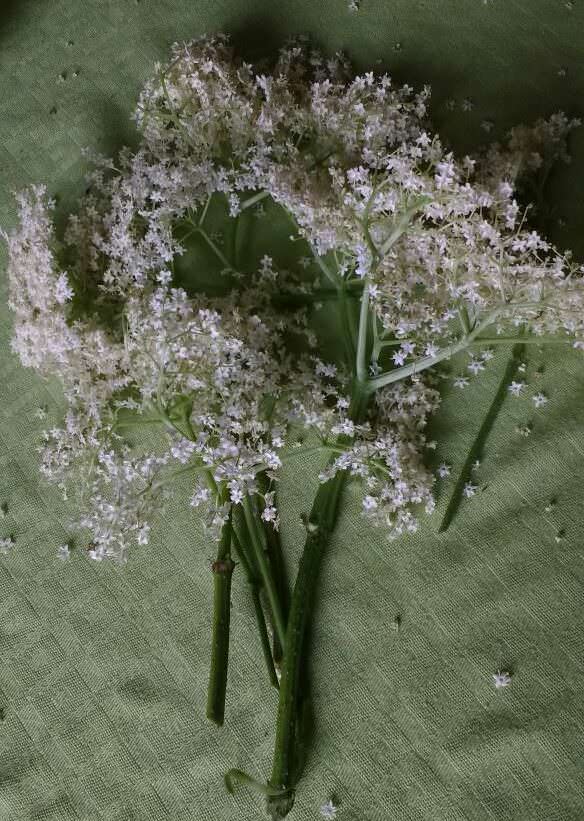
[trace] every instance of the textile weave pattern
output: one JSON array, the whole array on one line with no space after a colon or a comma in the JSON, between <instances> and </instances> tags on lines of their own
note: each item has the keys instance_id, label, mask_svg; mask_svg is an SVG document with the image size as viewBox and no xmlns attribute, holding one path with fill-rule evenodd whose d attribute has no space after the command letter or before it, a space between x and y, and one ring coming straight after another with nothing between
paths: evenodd
<instances>
[{"instance_id":1,"label":"textile weave pattern","mask_svg":"<svg viewBox=\"0 0 584 821\"><path fill-rule=\"evenodd\" d=\"M490 436L477 475L478 495L464 502L447 533L436 533L456 477L504 370L508 353L502 350L470 389L448 391L432 432L439 446L429 459L451 463L453 476L437 484L438 509L417 534L388 544L381 533L365 526L351 489L325 561L312 641L316 735L291 819L310 821L332 793L339 797L339 821L575 821L584 817L584 614L583 492L584 480L584 372L581 352L530 347L525 380L550 398L545 408L535 409L529 396L507 399ZM259 797L242 789L228 796L221 777L231 765L265 777L271 766L276 698L266 681L252 607L238 569L234 580L231 654L225 726L219 730L205 719L210 633L213 552L188 504L188 483L178 485L167 516L124 568L91 562L78 547L66 563L57 558L73 511L39 478L37 447L43 427L59 423L63 409L59 386L24 370L10 350L11 316L6 305L5 248L0 246L0 502L8 505L0 536L14 535L15 547L0 559L0 821L133 821L258 821ZM328 52L344 48L359 69L388 70L400 81L434 86L434 125L461 151L560 108L575 116L584 96L584 5L535 0L528 4L458 0L427 2L364 0L355 14L344 0L290 0L277 6L264 0L163 0L5 1L0 13L0 225L15 224L13 190L42 181L59 197L60 224L83 188L83 145L110 155L137 140L130 117L141 86L173 41L226 30L249 60L268 55L289 35L307 31ZM573 139L573 166L558 170L550 186L554 241L583 257L584 135ZM301 514L309 509L322 461L307 458L288 467L283 484L282 535L292 572L304 538ZM496 690L491 675L499 669L512 673L511 686Z\"/></svg>"}]
</instances>

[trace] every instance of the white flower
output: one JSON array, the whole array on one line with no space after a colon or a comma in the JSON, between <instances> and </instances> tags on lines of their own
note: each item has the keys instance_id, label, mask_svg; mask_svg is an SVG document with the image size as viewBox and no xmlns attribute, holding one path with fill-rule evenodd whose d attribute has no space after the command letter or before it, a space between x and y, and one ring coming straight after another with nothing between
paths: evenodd
<instances>
[{"instance_id":1,"label":"white flower","mask_svg":"<svg viewBox=\"0 0 584 821\"><path fill-rule=\"evenodd\" d=\"M532 399L536 408L541 407L547 403L548 399L543 393L539 392L532 397Z\"/></svg>"},{"instance_id":2,"label":"white flower","mask_svg":"<svg viewBox=\"0 0 584 821\"><path fill-rule=\"evenodd\" d=\"M198 507L203 504L207 503L211 498L211 493L210 489L206 488L200 488L192 495L190 503L192 507Z\"/></svg>"},{"instance_id":3,"label":"white flower","mask_svg":"<svg viewBox=\"0 0 584 821\"><path fill-rule=\"evenodd\" d=\"M511 682L511 677L509 673L505 672L498 671L492 675L494 682L496 689L507 687Z\"/></svg>"},{"instance_id":4,"label":"white flower","mask_svg":"<svg viewBox=\"0 0 584 821\"><path fill-rule=\"evenodd\" d=\"M439 466L437 471L440 478L444 478L450 475L451 471L451 467L447 464L442 462Z\"/></svg>"},{"instance_id":5,"label":"white flower","mask_svg":"<svg viewBox=\"0 0 584 821\"><path fill-rule=\"evenodd\" d=\"M72 298L74 292L73 291L68 282L67 276L65 273L61 273L57 278L55 285L55 299L57 303L61 305Z\"/></svg>"},{"instance_id":6,"label":"white flower","mask_svg":"<svg viewBox=\"0 0 584 821\"><path fill-rule=\"evenodd\" d=\"M484 370L484 365L482 361L478 360L473 360L468 364L467 369L471 371L475 375L479 373L480 371Z\"/></svg>"},{"instance_id":7,"label":"white flower","mask_svg":"<svg viewBox=\"0 0 584 821\"><path fill-rule=\"evenodd\" d=\"M151 529L150 525L148 523L144 523L139 529L136 539L139 545L147 545L149 541L149 533Z\"/></svg>"},{"instance_id":8,"label":"white flower","mask_svg":"<svg viewBox=\"0 0 584 821\"><path fill-rule=\"evenodd\" d=\"M512 381L508 387L508 391L514 396L519 396L521 392L525 385L525 382L520 382Z\"/></svg>"},{"instance_id":9,"label":"white flower","mask_svg":"<svg viewBox=\"0 0 584 821\"><path fill-rule=\"evenodd\" d=\"M464 389L469 384L469 380L467 377L457 376L453 381L454 386L460 389Z\"/></svg>"},{"instance_id":10,"label":"white flower","mask_svg":"<svg viewBox=\"0 0 584 821\"><path fill-rule=\"evenodd\" d=\"M6 555L11 549L15 543L13 536L9 536L4 538L0 538L0 554Z\"/></svg>"},{"instance_id":11,"label":"white flower","mask_svg":"<svg viewBox=\"0 0 584 821\"><path fill-rule=\"evenodd\" d=\"M364 511L368 512L377 509L378 504L375 498L367 494L363 499L362 503Z\"/></svg>"},{"instance_id":12,"label":"white flower","mask_svg":"<svg viewBox=\"0 0 584 821\"><path fill-rule=\"evenodd\" d=\"M70 556L70 548L68 544L63 544L59 546L57 555L59 559L63 560L67 560Z\"/></svg>"},{"instance_id":13,"label":"white flower","mask_svg":"<svg viewBox=\"0 0 584 821\"><path fill-rule=\"evenodd\" d=\"M320 813L323 818L328 819L335 819L337 816L337 807L330 798L325 804L321 805L320 809Z\"/></svg>"},{"instance_id":14,"label":"white flower","mask_svg":"<svg viewBox=\"0 0 584 821\"><path fill-rule=\"evenodd\" d=\"M475 495L478 489L478 487L469 482L464 485L463 492L466 497L471 497Z\"/></svg>"}]
</instances>

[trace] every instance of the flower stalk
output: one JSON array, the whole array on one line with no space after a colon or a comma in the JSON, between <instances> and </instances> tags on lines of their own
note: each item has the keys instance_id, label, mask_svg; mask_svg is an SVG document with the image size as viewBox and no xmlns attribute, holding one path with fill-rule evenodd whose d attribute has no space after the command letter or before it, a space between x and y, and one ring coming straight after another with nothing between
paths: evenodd
<instances>
[{"instance_id":1,"label":"flower stalk","mask_svg":"<svg viewBox=\"0 0 584 821\"><path fill-rule=\"evenodd\" d=\"M231 558L232 525L230 512L228 519L223 526L216 559L212 566L214 581L214 595L211 657L206 716L220 727L224 721L229 651L230 627L231 589L232 576L235 565Z\"/></svg>"},{"instance_id":2,"label":"flower stalk","mask_svg":"<svg viewBox=\"0 0 584 821\"><path fill-rule=\"evenodd\" d=\"M279 683L275 668L264 614L261 602L260 592L262 584L260 579L236 533L235 528L232 528L232 542L236 555L244 569L250 590L263 654L269 678L271 685L278 689Z\"/></svg>"},{"instance_id":3,"label":"flower stalk","mask_svg":"<svg viewBox=\"0 0 584 821\"><path fill-rule=\"evenodd\" d=\"M303 694L300 687L305 663L304 652L307 634L313 609L324 551L336 524L340 500L346 477L345 472L339 472L330 480L319 487L306 525L307 535L292 596L281 679L273 767L269 785L274 792L269 794L267 800L267 809L273 819L283 819L292 808L294 801L294 790L301 773L304 732L300 718L303 713ZM357 423L364 417L369 399L359 382L355 382L349 416ZM343 444L344 437L339 437L339 443Z\"/></svg>"}]
</instances>

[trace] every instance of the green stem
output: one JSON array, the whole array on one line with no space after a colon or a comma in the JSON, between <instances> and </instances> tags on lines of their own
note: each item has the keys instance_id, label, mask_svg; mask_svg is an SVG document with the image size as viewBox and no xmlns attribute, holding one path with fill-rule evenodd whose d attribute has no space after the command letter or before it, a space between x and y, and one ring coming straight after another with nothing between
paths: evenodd
<instances>
[{"instance_id":1,"label":"green stem","mask_svg":"<svg viewBox=\"0 0 584 821\"><path fill-rule=\"evenodd\" d=\"M351 320L351 307L348 303L346 285L342 282L337 289L344 342L348 368L352 368L356 353Z\"/></svg>"},{"instance_id":2,"label":"green stem","mask_svg":"<svg viewBox=\"0 0 584 821\"><path fill-rule=\"evenodd\" d=\"M420 358L409 364L395 369L368 381L366 390L373 392L395 382L400 381L414 374L425 370L467 348L474 342L479 333L492 324L501 311L496 309L488 315L482 323L478 324L470 334L457 342L443 348L434 356L428 356Z\"/></svg>"},{"instance_id":3,"label":"green stem","mask_svg":"<svg viewBox=\"0 0 584 821\"><path fill-rule=\"evenodd\" d=\"M197 226L196 232L200 234L211 249L215 254L219 260L223 263L224 267L230 271L234 270L232 265L226 257L214 242L203 228Z\"/></svg>"},{"instance_id":4,"label":"green stem","mask_svg":"<svg viewBox=\"0 0 584 821\"><path fill-rule=\"evenodd\" d=\"M259 528L256 514L253 508L250 497L246 495L242 503L245 519L253 548L255 558L269 602L275 630L282 645L285 646L286 636L286 627L276 586L263 543L262 532Z\"/></svg>"},{"instance_id":5,"label":"green stem","mask_svg":"<svg viewBox=\"0 0 584 821\"><path fill-rule=\"evenodd\" d=\"M359 323L358 342L355 369L356 377L360 382L364 383L367 377L366 361L367 334L369 310L369 286L366 282L361 298L360 318Z\"/></svg>"},{"instance_id":6,"label":"green stem","mask_svg":"<svg viewBox=\"0 0 584 821\"><path fill-rule=\"evenodd\" d=\"M280 685L279 704L272 775L268 786L277 794L267 796L267 808L273 819L283 819L293 807L295 786L300 776L304 753L304 733L307 728L301 727L300 717L304 712L305 701L301 687L304 677L305 664L304 651L323 554L337 519L340 498L346 477L345 472L339 472L330 480L319 487L307 524L307 536L293 592L288 622L288 632ZM359 421L364 417L369 398L360 383L355 383L349 414L354 421ZM340 445L346 441L345 437L340 437Z\"/></svg>"},{"instance_id":7,"label":"green stem","mask_svg":"<svg viewBox=\"0 0 584 821\"><path fill-rule=\"evenodd\" d=\"M272 655L264 614L261 603L260 595L261 581L257 576L234 529L232 530L233 545L238 558L244 568L246 576L251 592L255 616L259 632L262 649L263 654L271 684L278 690L279 684Z\"/></svg>"},{"instance_id":8,"label":"green stem","mask_svg":"<svg viewBox=\"0 0 584 821\"><path fill-rule=\"evenodd\" d=\"M214 577L214 594L212 648L207 701L207 717L217 725L222 726L224 718L228 666L231 600L230 602L232 573L235 565L231 559L230 550L232 531L230 515L228 520L223 526L216 559L212 566Z\"/></svg>"},{"instance_id":9,"label":"green stem","mask_svg":"<svg viewBox=\"0 0 584 821\"><path fill-rule=\"evenodd\" d=\"M266 538L268 557L274 577L277 593L280 603L283 619L286 624L289 607L289 588L283 552L280 538L278 533L270 523L262 520L263 529ZM274 629L273 642L273 656L275 663L279 665L282 659L284 648L277 631ZM262 493L267 493L269 485L268 480L263 472L256 477Z\"/></svg>"},{"instance_id":10,"label":"green stem","mask_svg":"<svg viewBox=\"0 0 584 821\"><path fill-rule=\"evenodd\" d=\"M251 207L264 199L270 196L269 192L265 191L260 191L243 202L240 206L241 211L245 210L250 207Z\"/></svg>"},{"instance_id":11,"label":"green stem","mask_svg":"<svg viewBox=\"0 0 584 821\"><path fill-rule=\"evenodd\" d=\"M574 339L556 337L543 335L541 336L536 336L521 338L521 344L537 344L541 345L548 344L568 344L573 345ZM489 344L516 344L518 341L518 337L509 337L502 336L498 337L480 337L474 340L472 344L476 345Z\"/></svg>"},{"instance_id":12,"label":"green stem","mask_svg":"<svg viewBox=\"0 0 584 821\"><path fill-rule=\"evenodd\" d=\"M505 371L493 400L470 449L460 473L442 521L437 532L445 532L453 519L462 500L466 482L470 480L472 466L481 457L483 448L497 416L508 394L508 386L514 377L521 360L524 350L523 341L515 345Z\"/></svg>"}]
</instances>

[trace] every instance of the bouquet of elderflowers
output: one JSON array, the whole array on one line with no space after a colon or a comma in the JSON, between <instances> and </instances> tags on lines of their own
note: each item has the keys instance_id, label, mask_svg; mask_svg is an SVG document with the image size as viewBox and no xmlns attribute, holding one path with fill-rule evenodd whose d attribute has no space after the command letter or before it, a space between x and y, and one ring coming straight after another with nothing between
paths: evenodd
<instances>
[{"instance_id":1,"label":"bouquet of elderflowers","mask_svg":"<svg viewBox=\"0 0 584 821\"><path fill-rule=\"evenodd\" d=\"M578 123L561 114L511 132L508 141L474 157L454 158L427 122L428 88L395 87L389 76L354 76L342 55L328 61L301 40L284 47L270 73L258 73L234 54L226 37L219 35L173 46L170 60L157 68L140 97L134 118L143 139L135 154L123 148L116 162L92 153L88 190L59 240L50 222L54 203L40 184L18 195L20 226L8 236L10 305L15 315L14 348L24 365L61 380L68 408L63 427L47 430L41 452L41 473L76 500L79 528L90 534L90 558L125 562L131 544L145 544L177 474L187 474L192 482L191 505L201 510L208 537L217 543L208 716L219 725L224 719L229 643L230 592L236 556L249 585L269 678L279 692L273 773L265 785L238 769L225 775L228 789L240 780L264 792L271 818L284 818L291 809L304 761L311 692L303 655L322 555L337 518L344 482L352 476L361 483L363 515L393 538L416 529L419 516L434 510L433 476L424 461L426 421L439 404L439 364L466 350L474 374L491 358L491 344L515 345L559 339L584 348L584 271L527 225L528 210L518 205L517 192L557 158L567 160L566 137ZM291 595L284 570L276 495L283 460L314 449L329 455L306 527L306 542ZM239 263L241 223L250 212L286 226L296 255L284 269L269 252L251 269ZM315 313L337 316L340 357L328 362L312 320ZM126 433L146 426L161 433L159 448L131 446ZM214 273L188 263L194 242L216 261ZM232 250L210 227L219 212L228 226ZM322 811L335 816L331 802Z\"/></svg>"}]
</instances>

